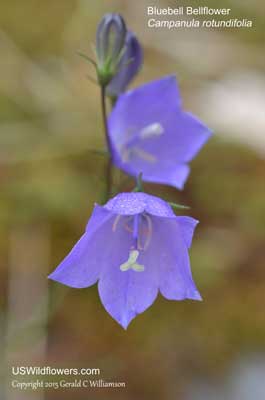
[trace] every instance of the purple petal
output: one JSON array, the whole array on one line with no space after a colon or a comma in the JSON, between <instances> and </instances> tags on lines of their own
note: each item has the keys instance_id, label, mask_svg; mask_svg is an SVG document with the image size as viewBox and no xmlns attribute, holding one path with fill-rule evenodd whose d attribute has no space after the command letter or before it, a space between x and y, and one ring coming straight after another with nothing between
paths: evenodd
<instances>
[{"instance_id":1,"label":"purple petal","mask_svg":"<svg viewBox=\"0 0 265 400\"><path fill-rule=\"evenodd\" d=\"M176 219L178 223L184 240L187 247L190 248L192 243L192 239L193 237L194 231L199 221L194 219L190 217L184 216L176 216Z\"/></svg>"},{"instance_id":2,"label":"purple petal","mask_svg":"<svg viewBox=\"0 0 265 400\"><path fill-rule=\"evenodd\" d=\"M102 249L106 239L111 233L112 225L114 216L105 209L99 206L96 206L88 224L86 231L67 256L54 271L49 276L49 278L71 287L82 288L95 284L99 277L100 270L106 261L104 259Z\"/></svg>"},{"instance_id":3,"label":"purple petal","mask_svg":"<svg viewBox=\"0 0 265 400\"><path fill-rule=\"evenodd\" d=\"M120 95L113 110L110 115L108 120L110 137L115 145L119 145L123 143L127 133L130 134L132 130L136 134L144 127L157 121L160 122L160 118L168 119L172 113L176 113L180 109L181 101L180 95L175 76L167 76L167 77L144 84L137 88Z\"/></svg>"},{"instance_id":4,"label":"purple petal","mask_svg":"<svg viewBox=\"0 0 265 400\"><path fill-rule=\"evenodd\" d=\"M116 166L132 176L138 176L142 172L144 181L167 184L182 189L189 173L189 168L187 164L198 152L211 135L211 131L200 121L189 113L182 111L180 96L175 77L171 76L147 84L120 96L108 120L112 157Z\"/></svg>"},{"instance_id":5,"label":"purple petal","mask_svg":"<svg viewBox=\"0 0 265 400\"><path fill-rule=\"evenodd\" d=\"M143 54L141 46L137 38L132 32L128 31L126 35L125 43L126 49L119 66L119 70L110 83L107 87L107 93L111 96L117 97L120 93L124 92L126 88L138 72L143 62Z\"/></svg>"},{"instance_id":6,"label":"purple petal","mask_svg":"<svg viewBox=\"0 0 265 400\"><path fill-rule=\"evenodd\" d=\"M149 307L150 307L156 298L158 293L158 285L153 276L151 264L145 266L145 270L142 272L129 271L121 272L119 268L119 263L111 268L102 276L100 278L98 286L100 298L107 311L125 330L134 317L143 312ZM128 254L123 256L125 256L120 264L128 258ZM140 258L138 262L142 262Z\"/></svg>"},{"instance_id":7,"label":"purple petal","mask_svg":"<svg viewBox=\"0 0 265 400\"><path fill-rule=\"evenodd\" d=\"M156 233L152 242L154 253L157 252L156 260L159 265L159 286L161 294L166 298L172 300L181 300L185 299L202 300L193 280L190 267L189 256L186 244L183 239L179 224L177 219L164 219L156 217L153 217L154 224L153 229Z\"/></svg>"},{"instance_id":8,"label":"purple petal","mask_svg":"<svg viewBox=\"0 0 265 400\"><path fill-rule=\"evenodd\" d=\"M102 225L112 217L112 214L107 211L104 207L97 204L95 204L91 217L90 217L86 226L86 231L91 235Z\"/></svg>"},{"instance_id":9,"label":"purple petal","mask_svg":"<svg viewBox=\"0 0 265 400\"><path fill-rule=\"evenodd\" d=\"M175 159L170 160L168 159L159 159L159 162L151 164L144 161L136 155L131 158L130 163L124 163L120 158L116 158L116 166L128 174L133 176L136 178L141 172L143 181L148 182L154 182L158 184L163 184L172 186L182 190L191 170L188 165L181 163L177 163Z\"/></svg>"},{"instance_id":10,"label":"purple petal","mask_svg":"<svg viewBox=\"0 0 265 400\"><path fill-rule=\"evenodd\" d=\"M177 164L173 165L169 163L165 163L161 161L160 165L155 168L150 172L147 170L143 176L143 180L147 182L153 182L172 186L178 189L183 189L185 183L190 172L189 166L185 164Z\"/></svg>"},{"instance_id":11,"label":"purple petal","mask_svg":"<svg viewBox=\"0 0 265 400\"><path fill-rule=\"evenodd\" d=\"M128 259L128 255L132 244L132 234L124 229L127 218L123 216L120 221L112 239L112 243L107 256L110 261L101 272L98 287L101 300L105 308L114 319L126 329L133 318L138 314L146 310L153 302L156 299L159 287L164 297L168 299L181 300L186 299L201 300L200 295L193 281L190 268L189 257L186 244L183 238L181 229L182 221L175 218L151 217L152 223L151 241L145 250L141 252L137 261L145 267L144 272L136 272L132 270L121 272L119 266Z\"/></svg>"},{"instance_id":12,"label":"purple petal","mask_svg":"<svg viewBox=\"0 0 265 400\"><path fill-rule=\"evenodd\" d=\"M145 208L145 203L142 198L141 193L127 192L129 193L121 193L117 195L113 198L108 201L104 206L104 208L116 214L127 215L132 215L139 214L143 212Z\"/></svg>"},{"instance_id":13,"label":"purple petal","mask_svg":"<svg viewBox=\"0 0 265 400\"><path fill-rule=\"evenodd\" d=\"M145 211L152 215L164 217L175 217L175 215L168 203L161 199L155 196L140 192L130 192L126 193L121 193L116 196L107 202L104 208L116 214L127 215L133 215L141 213Z\"/></svg>"},{"instance_id":14,"label":"purple petal","mask_svg":"<svg viewBox=\"0 0 265 400\"><path fill-rule=\"evenodd\" d=\"M152 254L149 250L142 256L140 255L138 260L140 264L144 264L146 269L142 272L130 271L121 272L119 266L127 260L132 243L132 235L124 229L126 217L122 217L113 236L112 245L108 254L109 262L101 272L98 287L101 300L108 313L120 324L121 324L125 330L133 318L138 314L146 310L154 301L157 296L158 290L158 277L150 259Z\"/></svg>"},{"instance_id":15,"label":"purple petal","mask_svg":"<svg viewBox=\"0 0 265 400\"><path fill-rule=\"evenodd\" d=\"M212 134L212 133L198 118L187 112L179 111L176 113L172 113L170 118L162 123L165 133L159 137L155 138L155 140L143 141L141 142L140 149L148 153L159 156L159 160L168 160L175 161L175 163L186 163L191 161L196 155Z\"/></svg>"}]
</instances>

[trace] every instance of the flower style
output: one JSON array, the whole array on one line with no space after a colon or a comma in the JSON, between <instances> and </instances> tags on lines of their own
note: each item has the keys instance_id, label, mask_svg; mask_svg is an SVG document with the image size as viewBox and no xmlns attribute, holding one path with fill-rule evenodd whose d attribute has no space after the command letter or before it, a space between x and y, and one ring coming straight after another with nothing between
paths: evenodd
<instances>
[{"instance_id":1,"label":"flower style","mask_svg":"<svg viewBox=\"0 0 265 400\"><path fill-rule=\"evenodd\" d=\"M84 288L92 285L99 281L98 288L101 300L108 313L125 329L136 315L146 310L155 300L159 290L165 298L172 300L182 300L186 299L201 300L201 297L193 281L190 268L188 249L191 245L193 232L198 221L186 216L176 216L168 203L159 198L140 192L122 193L110 200L103 206L96 205L87 226L86 231L69 254L49 277L49 278L74 288Z\"/></svg>"},{"instance_id":2,"label":"flower style","mask_svg":"<svg viewBox=\"0 0 265 400\"><path fill-rule=\"evenodd\" d=\"M115 98L119 96L126 89L129 84L137 74L142 65L143 61L143 53L142 48L137 38L133 32L127 31L125 42L124 52L122 57L117 68L118 71L107 87L107 94L111 97Z\"/></svg>"},{"instance_id":3,"label":"flower style","mask_svg":"<svg viewBox=\"0 0 265 400\"><path fill-rule=\"evenodd\" d=\"M108 127L113 164L128 174L136 177L142 172L144 181L166 184L182 189L187 178L190 170L188 165L211 135L211 131L198 119L191 114L182 110L181 105L181 100L175 76L170 76L146 84L119 96L117 102L108 119Z\"/></svg>"}]
</instances>

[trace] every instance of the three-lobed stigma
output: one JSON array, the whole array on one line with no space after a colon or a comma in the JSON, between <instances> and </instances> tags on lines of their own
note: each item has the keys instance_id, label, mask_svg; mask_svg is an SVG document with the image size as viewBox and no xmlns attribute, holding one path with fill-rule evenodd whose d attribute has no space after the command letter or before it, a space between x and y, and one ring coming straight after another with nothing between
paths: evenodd
<instances>
[{"instance_id":1,"label":"three-lobed stigma","mask_svg":"<svg viewBox=\"0 0 265 400\"><path fill-rule=\"evenodd\" d=\"M150 243L152 236L152 221L150 216L146 212L141 214L137 214L133 216L124 216L118 215L115 219L113 223L112 230L114 233L118 228L119 222L122 220L123 223L120 225L121 229L124 229L131 234L131 248L129 252L128 260L120 265L119 269L123 272L130 270L130 269L137 272L143 272L145 269L144 265L137 263L137 260L140 254L140 252L144 252L148 247Z\"/></svg>"},{"instance_id":2,"label":"three-lobed stigma","mask_svg":"<svg viewBox=\"0 0 265 400\"><path fill-rule=\"evenodd\" d=\"M139 264L136 262L139 256L139 251L135 249L131 250L130 251L128 260L124 263L120 265L120 270L123 272L127 271L130 269L131 269L137 272L143 272L145 268L144 267L143 265Z\"/></svg>"}]
</instances>

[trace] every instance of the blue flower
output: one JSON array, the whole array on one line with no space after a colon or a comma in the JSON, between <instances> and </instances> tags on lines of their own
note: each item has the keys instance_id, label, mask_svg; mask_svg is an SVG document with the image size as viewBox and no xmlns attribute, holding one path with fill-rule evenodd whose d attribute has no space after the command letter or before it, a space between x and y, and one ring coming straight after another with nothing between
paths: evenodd
<instances>
[{"instance_id":1,"label":"blue flower","mask_svg":"<svg viewBox=\"0 0 265 400\"><path fill-rule=\"evenodd\" d=\"M107 202L105 206L96 205L87 226L86 231L69 254L49 277L49 278L74 288L83 288L93 285L98 281L98 289L102 303L109 314L125 329L136 315L146 310L155 300L159 291L166 298L172 300L182 300L186 299L201 300L201 297L193 281L190 266L188 250L191 245L193 232L198 221L186 216L176 216L167 202L153 196L140 192L122 193Z\"/></svg>"},{"instance_id":2,"label":"blue flower","mask_svg":"<svg viewBox=\"0 0 265 400\"><path fill-rule=\"evenodd\" d=\"M107 87L107 94L112 97L116 98L126 89L129 84L137 74L142 65L143 61L143 53L142 48L137 38L134 33L128 31L126 35L124 51L123 55L121 59L117 68L118 71Z\"/></svg>"},{"instance_id":3,"label":"blue flower","mask_svg":"<svg viewBox=\"0 0 265 400\"><path fill-rule=\"evenodd\" d=\"M112 161L116 166L130 175L136 177L142 172L144 181L166 184L182 189L190 171L189 164L212 134L210 130L198 119L191 114L182 110L179 90L174 76L170 76L146 84L119 96L117 102L108 119L108 128L111 147Z\"/></svg>"}]
</instances>

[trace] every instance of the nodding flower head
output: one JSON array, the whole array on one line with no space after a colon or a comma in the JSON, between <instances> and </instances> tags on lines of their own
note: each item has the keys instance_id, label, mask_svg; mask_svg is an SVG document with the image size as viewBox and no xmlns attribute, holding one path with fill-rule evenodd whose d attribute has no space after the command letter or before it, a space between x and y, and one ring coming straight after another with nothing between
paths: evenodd
<instances>
[{"instance_id":1,"label":"nodding flower head","mask_svg":"<svg viewBox=\"0 0 265 400\"><path fill-rule=\"evenodd\" d=\"M197 118L182 109L180 95L175 76L168 76L144 85L120 95L108 119L108 128L112 155L112 159L116 166L128 174L137 177L141 171L143 180L144 181L170 185L182 190L189 173L189 163L196 155L212 134L210 130Z\"/></svg>"},{"instance_id":2,"label":"nodding flower head","mask_svg":"<svg viewBox=\"0 0 265 400\"><path fill-rule=\"evenodd\" d=\"M98 282L99 295L103 305L109 314L126 329L133 318L147 309L155 300L159 291L165 298L173 300L182 300L186 299L201 300L200 295L193 281L189 261L188 249L191 245L193 233L197 221L190 217L176 216L168 203L159 198L140 192L120 193L103 206L96 205L87 226L86 231L68 255L48 278L75 288L82 288L90 286Z\"/></svg>"}]
</instances>

